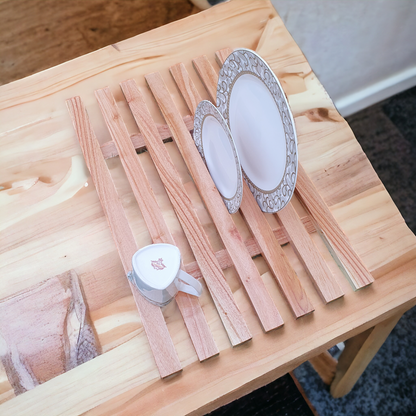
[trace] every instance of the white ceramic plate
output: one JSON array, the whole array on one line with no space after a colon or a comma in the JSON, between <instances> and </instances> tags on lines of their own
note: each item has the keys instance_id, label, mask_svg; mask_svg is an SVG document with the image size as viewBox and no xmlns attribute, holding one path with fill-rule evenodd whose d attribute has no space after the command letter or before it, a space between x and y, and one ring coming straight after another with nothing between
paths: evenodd
<instances>
[{"instance_id":1,"label":"white ceramic plate","mask_svg":"<svg viewBox=\"0 0 416 416\"><path fill-rule=\"evenodd\" d=\"M195 143L226 206L228 210L231 214L237 212L240 206L242 198L242 175L240 163L234 142L227 124L217 109L211 102L204 100L199 103L196 110L194 120L194 132L193 134Z\"/></svg>"},{"instance_id":2,"label":"white ceramic plate","mask_svg":"<svg viewBox=\"0 0 416 416\"><path fill-rule=\"evenodd\" d=\"M271 213L281 210L290 200L294 192L297 175L298 156L297 151L297 140L294 121L284 93L278 80L271 69L263 59L251 50L243 49L236 49L226 60L220 71L217 92L217 106L230 128L240 159L243 174L262 211Z\"/></svg>"}]
</instances>

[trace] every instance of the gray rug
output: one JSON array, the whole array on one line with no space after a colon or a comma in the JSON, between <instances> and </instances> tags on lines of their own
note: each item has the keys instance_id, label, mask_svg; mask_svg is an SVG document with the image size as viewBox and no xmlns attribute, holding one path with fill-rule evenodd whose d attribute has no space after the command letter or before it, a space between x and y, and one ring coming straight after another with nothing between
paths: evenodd
<instances>
[{"instance_id":1,"label":"gray rug","mask_svg":"<svg viewBox=\"0 0 416 416\"><path fill-rule=\"evenodd\" d=\"M303 364L295 370L295 374L303 387L307 396L315 407L320 416L416 416L416 307L404 315L381 348L351 392L343 398L333 399L328 389L308 363ZM346 118L357 138L391 196L398 207L408 226L416 234L416 87Z\"/></svg>"},{"instance_id":2,"label":"gray rug","mask_svg":"<svg viewBox=\"0 0 416 416\"><path fill-rule=\"evenodd\" d=\"M404 315L350 393L342 398L333 400L328 388L312 368L308 362L303 364L294 371L308 398L314 406L320 416L416 416L416 356L415 352L416 338L416 307Z\"/></svg>"}]
</instances>

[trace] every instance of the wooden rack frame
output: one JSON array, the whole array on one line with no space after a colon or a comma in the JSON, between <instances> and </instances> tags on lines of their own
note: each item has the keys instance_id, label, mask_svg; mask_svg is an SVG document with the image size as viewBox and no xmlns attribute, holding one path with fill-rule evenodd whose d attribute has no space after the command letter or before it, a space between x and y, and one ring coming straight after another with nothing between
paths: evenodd
<instances>
[{"instance_id":1,"label":"wooden rack frame","mask_svg":"<svg viewBox=\"0 0 416 416\"><path fill-rule=\"evenodd\" d=\"M251 257L262 253L296 318L310 314L314 309L280 245L290 241L324 302L328 303L344 295L308 234L314 231L313 222L335 253L341 265L346 265L347 274L356 289L369 285L373 280L300 165L297 193L312 216L301 219L291 203L276 215L282 227L273 230L245 184L241 211L254 237L245 242L227 211L197 150L190 134L195 109L201 98L183 64L177 64L169 69L191 113L182 118L159 72L147 75L146 80L167 123L159 128L153 120L142 95L134 80L123 81L120 85L141 133L130 137L109 88L97 90L95 94L113 140L99 147L80 97L69 99L67 105L79 140L119 252L127 275L131 267L131 257L137 248L110 174L105 165L105 158L119 156L151 236L153 242L174 243L135 151L147 148L150 154L197 261L182 266L196 278L204 278L232 345L238 345L251 339L251 334L233 298L232 292L221 270L234 265L266 333L283 325L283 321L265 286ZM182 370L160 310L141 299L136 288L131 286L161 377L167 377ZM163 140L173 137L184 159L225 246L223 250L214 252L170 157L163 144ZM176 299L200 362L219 353L197 299L181 293ZM217 73L204 55L193 60L194 67L211 99L215 102ZM224 49L216 53L217 60L222 64L232 50Z\"/></svg>"}]
</instances>

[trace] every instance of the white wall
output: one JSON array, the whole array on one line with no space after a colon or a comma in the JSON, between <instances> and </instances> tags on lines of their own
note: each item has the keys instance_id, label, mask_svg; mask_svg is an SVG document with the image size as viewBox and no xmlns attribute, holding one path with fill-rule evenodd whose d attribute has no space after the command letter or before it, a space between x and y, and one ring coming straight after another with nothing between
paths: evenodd
<instances>
[{"instance_id":1,"label":"white wall","mask_svg":"<svg viewBox=\"0 0 416 416\"><path fill-rule=\"evenodd\" d=\"M313 69L343 115L348 115L398 92L416 85L416 0L272 0L273 4L290 32L306 56Z\"/></svg>"}]
</instances>

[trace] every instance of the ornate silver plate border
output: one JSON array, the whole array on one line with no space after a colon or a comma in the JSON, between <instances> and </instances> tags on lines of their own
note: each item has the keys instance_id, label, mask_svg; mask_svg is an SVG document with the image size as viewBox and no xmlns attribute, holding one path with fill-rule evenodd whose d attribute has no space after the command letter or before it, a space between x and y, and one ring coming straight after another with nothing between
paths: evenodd
<instances>
[{"instance_id":1,"label":"ornate silver plate border","mask_svg":"<svg viewBox=\"0 0 416 416\"><path fill-rule=\"evenodd\" d=\"M217 109L210 101L204 100L198 104L195 114L194 121L194 130L193 137L197 148L205 164L208 168L205 157L204 152L202 138L202 129L204 121L208 116L212 116L220 123L227 135L233 152L237 169L237 189L235 194L230 198L226 198L220 193L229 213L233 214L237 212L241 204L243 188L241 167L235 144L228 126L226 122Z\"/></svg>"},{"instance_id":2,"label":"ornate silver plate border","mask_svg":"<svg viewBox=\"0 0 416 416\"><path fill-rule=\"evenodd\" d=\"M274 213L284 208L291 198L295 189L297 174L298 157L297 148L297 139L294 120L284 93L278 80L269 66L261 57L252 51L247 49L236 49L226 60L220 71L217 89L217 105L218 109L226 121L228 125L230 124L229 115L229 103L233 87L235 83L241 75L246 74L254 75L264 83L272 95L277 106L284 126L286 145L286 152L287 156L285 169L283 177L280 183L272 190L263 190L256 186L247 175L242 167L243 175L247 182L249 187L262 211L270 213Z\"/></svg>"}]
</instances>

